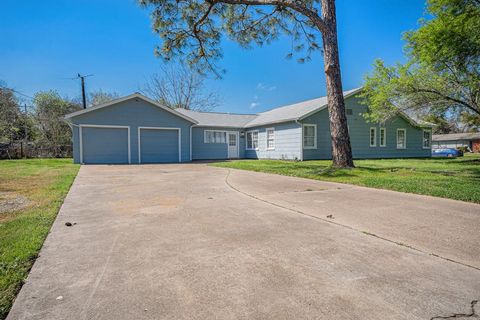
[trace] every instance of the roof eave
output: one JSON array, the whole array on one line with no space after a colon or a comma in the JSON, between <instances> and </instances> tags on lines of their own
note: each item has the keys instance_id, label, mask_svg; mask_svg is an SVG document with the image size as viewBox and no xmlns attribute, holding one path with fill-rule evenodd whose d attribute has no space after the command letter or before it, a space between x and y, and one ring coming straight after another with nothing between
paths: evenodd
<instances>
[{"instance_id":1,"label":"roof eave","mask_svg":"<svg viewBox=\"0 0 480 320\"><path fill-rule=\"evenodd\" d=\"M162 105L155 101L139 93L135 93L130 95L117 99L110 101L106 103L84 109L68 114L63 117L65 120L73 118L80 115L98 110L106 107L126 101L131 99L138 98L143 100L155 106L173 114L190 122L196 124L199 122L183 114L172 109Z\"/></svg>"}]
</instances>

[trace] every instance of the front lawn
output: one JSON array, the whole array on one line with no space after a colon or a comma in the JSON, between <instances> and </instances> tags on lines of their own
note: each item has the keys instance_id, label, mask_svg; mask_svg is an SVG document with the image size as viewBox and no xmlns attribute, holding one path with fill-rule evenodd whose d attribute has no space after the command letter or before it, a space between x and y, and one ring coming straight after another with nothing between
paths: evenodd
<instances>
[{"instance_id":1,"label":"front lawn","mask_svg":"<svg viewBox=\"0 0 480 320\"><path fill-rule=\"evenodd\" d=\"M375 188L379 188L411 193L422 194L459 200L480 203L480 154L466 154L465 157L453 159L436 158L422 159L390 159L368 160L355 160L356 169L335 169L331 167L331 161L324 160L297 162L277 160L241 160L213 163L214 166L272 173L321 180L359 185Z\"/></svg>"},{"instance_id":2,"label":"front lawn","mask_svg":"<svg viewBox=\"0 0 480 320\"><path fill-rule=\"evenodd\" d=\"M71 159L35 159L33 160L6 160L0 161L0 319L4 319L11 307L13 301L36 258L63 201L80 167L73 164Z\"/></svg>"}]
</instances>

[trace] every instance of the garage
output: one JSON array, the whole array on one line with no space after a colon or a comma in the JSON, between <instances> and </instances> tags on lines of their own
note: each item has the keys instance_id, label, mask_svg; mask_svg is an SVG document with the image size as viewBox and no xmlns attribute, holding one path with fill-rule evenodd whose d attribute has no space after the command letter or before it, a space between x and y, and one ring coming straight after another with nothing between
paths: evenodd
<instances>
[{"instance_id":1,"label":"garage","mask_svg":"<svg viewBox=\"0 0 480 320\"><path fill-rule=\"evenodd\" d=\"M85 125L80 125L80 153L81 163L90 164L126 164L130 163L130 140L129 142L130 131L128 126L117 126Z\"/></svg>"},{"instance_id":2,"label":"garage","mask_svg":"<svg viewBox=\"0 0 480 320\"><path fill-rule=\"evenodd\" d=\"M147 127L139 127L138 130L139 163L174 163L182 161L180 158L181 142L180 138L181 134L181 128Z\"/></svg>"}]
</instances>

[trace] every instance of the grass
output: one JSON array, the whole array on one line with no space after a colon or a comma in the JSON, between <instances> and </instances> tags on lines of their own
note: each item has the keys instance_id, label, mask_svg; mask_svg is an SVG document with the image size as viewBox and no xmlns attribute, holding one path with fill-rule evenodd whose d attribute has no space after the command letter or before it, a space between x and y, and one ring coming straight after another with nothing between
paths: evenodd
<instances>
[{"instance_id":1,"label":"grass","mask_svg":"<svg viewBox=\"0 0 480 320\"><path fill-rule=\"evenodd\" d=\"M80 167L73 164L71 159L35 159L33 160L8 160L0 161L0 204L3 196L16 197L26 200L22 207L12 211L0 213L0 319L4 319L11 307L13 301L36 258L63 201Z\"/></svg>"},{"instance_id":2,"label":"grass","mask_svg":"<svg viewBox=\"0 0 480 320\"><path fill-rule=\"evenodd\" d=\"M395 159L355 160L355 169L336 169L331 167L331 161L325 160L297 162L277 160L239 160L214 163L214 166L263 172L328 181L344 183L411 193L435 196L471 202L480 203L480 154L467 154L463 157L454 159L440 158L414 159Z\"/></svg>"}]
</instances>

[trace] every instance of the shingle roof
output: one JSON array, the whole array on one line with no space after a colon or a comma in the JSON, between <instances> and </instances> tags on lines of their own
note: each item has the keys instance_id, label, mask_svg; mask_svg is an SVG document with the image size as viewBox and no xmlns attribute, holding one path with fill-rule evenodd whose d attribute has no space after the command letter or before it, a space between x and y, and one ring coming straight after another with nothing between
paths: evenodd
<instances>
[{"instance_id":1,"label":"shingle roof","mask_svg":"<svg viewBox=\"0 0 480 320\"><path fill-rule=\"evenodd\" d=\"M229 127L242 128L249 122L258 116L254 114L236 114L228 113L206 112L201 112L195 111L179 108L176 109L176 111L188 117L196 120L200 126L225 127Z\"/></svg>"},{"instance_id":2,"label":"shingle roof","mask_svg":"<svg viewBox=\"0 0 480 320\"><path fill-rule=\"evenodd\" d=\"M321 97L319 98L277 108L256 114L234 114L226 113L204 112L200 112L183 109L175 109L179 112L197 121L199 126L233 127L255 127L255 126L299 120L324 108L327 106L327 97ZM355 89L343 92L345 97L352 95L358 92L360 88Z\"/></svg>"},{"instance_id":3,"label":"shingle roof","mask_svg":"<svg viewBox=\"0 0 480 320\"><path fill-rule=\"evenodd\" d=\"M433 141L448 141L463 140L467 140L480 139L480 132L475 132L477 133L461 133L449 134L433 135L432 138Z\"/></svg>"},{"instance_id":4,"label":"shingle roof","mask_svg":"<svg viewBox=\"0 0 480 320\"><path fill-rule=\"evenodd\" d=\"M294 104L276 108L258 114L258 117L257 117L246 125L246 127L251 127L273 123L277 123L281 122L299 120L326 107L327 105L327 97L321 97L316 99L306 101ZM357 88L352 90L346 91L344 93L344 97L349 96L359 91L362 88Z\"/></svg>"}]
</instances>

